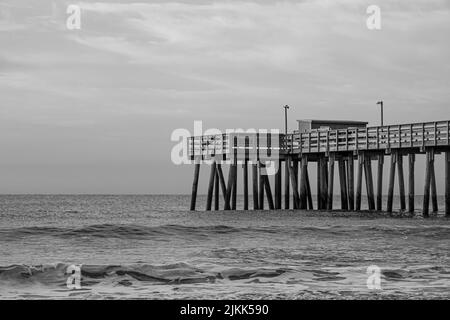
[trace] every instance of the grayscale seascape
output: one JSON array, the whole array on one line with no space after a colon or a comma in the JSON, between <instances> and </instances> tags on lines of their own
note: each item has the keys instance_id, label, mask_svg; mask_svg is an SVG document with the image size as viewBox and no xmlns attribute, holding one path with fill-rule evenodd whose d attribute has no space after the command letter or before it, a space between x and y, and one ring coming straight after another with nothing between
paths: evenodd
<instances>
[{"instance_id":1,"label":"grayscale seascape","mask_svg":"<svg viewBox=\"0 0 450 320\"><path fill-rule=\"evenodd\" d=\"M158 299L427 299L448 299L450 282L450 219L446 219L441 213L424 220L419 213L413 218L406 213L334 212L300 211L230 211L190 212L185 209L189 202L189 196L76 196L26 195L21 196L0 196L0 298L27 299L53 298L76 299L114 299L135 298ZM82 288L78 290L67 290L65 269L71 264L82 264ZM368 290L366 270L371 264L381 267L381 290Z\"/></svg>"}]
</instances>

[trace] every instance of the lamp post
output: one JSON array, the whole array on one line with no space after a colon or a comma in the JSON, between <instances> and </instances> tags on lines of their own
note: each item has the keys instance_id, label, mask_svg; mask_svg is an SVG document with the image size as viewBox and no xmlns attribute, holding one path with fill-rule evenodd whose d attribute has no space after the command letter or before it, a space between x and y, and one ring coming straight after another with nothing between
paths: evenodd
<instances>
[{"instance_id":1,"label":"lamp post","mask_svg":"<svg viewBox=\"0 0 450 320\"><path fill-rule=\"evenodd\" d=\"M289 108L288 104L287 106L286 104L283 108L285 109L285 132L286 136L288 132L287 123L287 111Z\"/></svg>"},{"instance_id":2,"label":"lamp post","mask_svg":"<svg viewBox=\"0 0 450 320\"><path fill-rule=\"evenodd\" d=\"M383 126L383 121L384 123L383 119L384 115L383 117L383 101L381 101L383 100L379 101L378 100L377 105L380 105L381 109L381 126Z\"/></svg>"}]
</instances>

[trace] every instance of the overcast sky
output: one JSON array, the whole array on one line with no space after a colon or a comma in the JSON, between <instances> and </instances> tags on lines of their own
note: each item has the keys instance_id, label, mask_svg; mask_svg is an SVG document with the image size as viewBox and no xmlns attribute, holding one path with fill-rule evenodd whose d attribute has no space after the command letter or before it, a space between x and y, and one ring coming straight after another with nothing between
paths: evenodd
<instances>
[{"instance_id":1,"label":"overcast sky","mask_svg":"<svg viewBox=\"0 0 450 320\"><path fill-rule=\"evenodd\" d=\"M40 0L2 0L0 4L0 193L190 193L192 167L172 165L169 153L175 143L169 140L172 130L179 128L193 129L193 120L204 120L203 128L281 128L283 124L283 104L291 105L289 127L295 127L295 118L327 118L365 120L376 126L380 118L376 101L384 99L386 123L413 122L449 119L450 85L450 0L297 1L147 1L143 3L128 1L85 2ZM68 30L66 26L68 4L78 4L81 8L81 30ZM368 30L366 9L373 3L381 8L381 30Z\"/></svg>"}]
</instances>

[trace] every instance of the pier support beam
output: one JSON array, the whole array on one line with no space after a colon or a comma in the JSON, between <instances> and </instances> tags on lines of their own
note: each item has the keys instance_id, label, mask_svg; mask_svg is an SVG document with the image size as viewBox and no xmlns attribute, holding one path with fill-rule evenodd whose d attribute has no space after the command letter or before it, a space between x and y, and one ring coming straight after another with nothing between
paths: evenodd
<instances>
[{"instance_id":1,"label":"pier support beam","mask_svg":"<svg viewBox=\"0 0 450 320\"><path fill-rule=\"evenodd\" d=\"M265 169L265 165L264 167L263 174L262 178L263 178L266 196L270 210L274 210L275 209L274 205L273 198L271 190L269 178Z\"/></svg>"},{"instance_id":2,"label":"pier support beam","mask_svg":"<svg viewBox=\"0 0 450 320\"><path fill-rule=\"evenodd\" d=\"M219 174L217 168L217 164L216 166L214 182L214 210L218 211L219 209L220 188L219 185Z\"/></svg>"},{"instance_id":3,"label":"pier support beam","mask_svg":"<svg viewBox=\"0 0 450 320\"><path fill-rule=\"evenodd\" d=\"M399 153L397 153L397 164L398 172L399 186L400 204L400 208L402 211L407 209L406 208L405 189L404 177L403 168L403 154Z\"/></svg>"},{"instance_id":4,"label":"pier support beam","mask_svg":"<svg viewBox=\"0 0 450 320\"><path fill-rule=\"evenodd\" d=\"M244 204L244 210L248 210L248 164L247 160L244 160L243 167L243 178Z\"/></svg>"},{"instance_id":5,"label":"pier support beam","mask_svg":"<svg viewBox=\"0 0 450 320\"><path fill-rule=\"evenodd\" d=\"M409 160L408 181L408 209L409 213L414 213L415 207L415 158L415 154L409 154L408 158Z\"/></svg>"},{"instance_id":6,"label":"pier support beam","mask_svg":"<svg viewBox=\"0 0 450 320\"><path fill-rule=\"evenodd\" d=\"M224 208L224 210L229 210L231 209L231 205L230 204L233 190L234 178L234 166L233 164L229 166L228 176L225 201Z\"/></svg>"},{"instance_id":7,"label":"pier support beam","mask_svg":"<svg viewBox=\"0 0 450 320\"><path fill-rule=\"evenodd\" d=\"M305 179L306 185L306 191L308 207L309 210L313 210L313 202L312 197L311 188L309 180L309 176L307 166L306 166L305 170L305 174L306 180ZM306 159L306 163L307 165L307 160Z\"/></svg>"},{"instance_id":8,"label":"pier support beam","mask_svg":"<svg viewBox=\"0 0 450 320\"><path fill-rule=\"evenodd\" d=\"M208 188L207 199L206 210L209 211L211 210L212 204L213 192L214 188L214 184L216 172L216 163L215 161L211 164L211 168L209 181Z\"/></svg>"},{"instance_id":9,"label":"pier support beam","mask_svg":"<svg viewBox=\"0 0 450 320\"><path fill-rule=\"evenodd\" d=\"M263 173L264 169L264 165L261 161L259 164L259 208L260 210L264 210L264 175Z\"/></svg>"},{"instance_id":10,"label":"pier support beam","mask_svg":"<svg viewBox=\"0 0 450 320\"><path fill-rule=\"evenodd\" d=\"M446 151L448 152L445 152L445 162L444 167L445 165L445 215L450 218L450 151Z\"/></svg>"},{"instance_id":11,"label":"pier support beam","mask_svg":"<svg viewBox=\"0 0 450 320\"><path fill-rule=\"evenodd\" d=\"M334 174L335 158L335 154L333 153L329 155L329 160L328 179L328 185L327 206L327 210L332 210L333 208L333 196L334 178Z\"/></svg>"},{"instance_id":12,"label":"pier support beam","mask_svg":"<svg viewBox=\"0 0 450 320\"><path fill-rule=\"evenodd\" d=\"M377 179L377 193L376 210L381 212L382 208L382 197L383 185L382 187L383 181L383 172L384 160L384 156L385 155L381 154L378 156L378 160Z\"/></svg>"},{"instance_id":13,"label":"pier support beam","mask_svg":"<svg viewBox=\"0 0 450 320\"><path fill-rule=\"evenodd\" d=\"M425 178L424 189L423 204L422 213L424 217L428 217L429 215L429 206L430 194L431 176L432 166L434 166L434 154L433 150L427 150L426 155L426 163Z\"/></svg>"},{"instance_id":14,"label":"pier support beam","mask_svg":"<svg viewBox=\"0 0 450 320\"><path fill-rule=\"evenodd\" d=\"M298 209L301 208L300 205L299 195L298 190L297 177L295 173L295 168L291 166L289 169L290 169L290 173L289 171L290 176L291 184L293 192L293 207L294 209Z\"/></svg>"},{"instance_id":15,"label":"pier support beam","mask_svg":"<svg viewBox=\"0 0 450 320\"><path fill-rule=\"evenodd\" d=\"M225 182L223 173L221 164L219 163L217 163L216 168L219 178L219 180L221 187L224 201L226 199L226 195L227 191L226 184Z\"/></svg>"},{"instance_id":16,"label":"pier support beam","mask_svg":"<svg viewBox=\"0 0 450 320\"><path fill-rule=\"evenodd\" d=\"M256 163L252 163L252 183L253 191L252 189L253 197L253 208L254 210L258 210L259 209L258 196L258 166Z\"/></svg>"},{"instance_id":17,"label":"pier support beam","mask_svg":"<svg viewBox=\"0 0 450 320\"><path fill-rule=\"evenodd\" d=\"M198 184L200 168L200 163L196 162L195 164L194 173L194 177L192 187L191 199L190 208L191 211L194 211L196 206L196 200L197 196Z\"/></svg>"},{"instance_id":18,"label":"pier support beam","mask_svg":"<svg viewBox=\"0 0 450 320\"><path fill-rule=\"evenodd\" d=\"M342 210L348 210L348 198L347 189L346 176L345 163L343 159L339 159L338 162L339 172L341 199L341 206Z\"/></svg>"},{"instance_id":19,"label":"pier support beam","mask_svg":"<svg viewBox=\"0 0 450 320\"><path fill-rule=\"evenodd\" d=\"M285 209L289 209L290 207L290 189L289 184L290 186L289 176L289 172L290 160L288 156L286 156L285 163L285 178L284 185L285 193L284 197L285 203Z\"/></svg>"},{"instance_id":20,"label":"pier support beam","mask_svg":"<svg viewBox=\"0 0 450 320\"><path fill-rule=\"evenodd\" d=\"M298 170L299 162L297 158L292 158L291 161L292 164L290 168L294 169L290 171L291 183L291 187L294 188L294 187L292 184L292 177L293 175L296 186L297 190L292 189L293 197L293 209L299 209L299 200L298 196L299 194L298 183L299 179L298 174ZM295 194L298 194L297 195L297 199L295 199Z\"/></svg>"},{"instance_id":21,"label":"pier support beam","mask_svg":"<svg viewBox=\"0 0 450 320\"><path fill-rule=\"evenodd\" d=\"M355 209L356 211L360 211L361 209L361 203L362 183L362 175L364 158L364 154L359 154L358 157L358 161L357 178L356 197Z\"/></svg>"},{"instance_id":22,"label":"pier support beam","mask_svg":"<svg viewBox=\"0 0 450 320\"><path fill-rule=\"evenodd\" d=\"M396 153L392 153L391 156L390 172L389 177L388 193L387 206L387 212L392 213L393 207L393 199L394 191L395 177L396 159L397 157Z\"/></svg>"},{"instance_id":23,"label":"pier support beam","mask_svg":"<svg viewBox=\"0 0 450 320\"><path fill-rule=\"evenodd\" d=\"M437 190L436 182L435 171L434 165L433 164L430 168L431 180L431 194L432 206L432 210L434 213L438 212Z\"/></svg>"},{"instance_id":24,"label":"pier support beam","mask_svg":"<svg viewBox=\"0 0 450 320\"><path fill-rule=\"evenodd\" d=\"M278 166L277 165L275 176L275 209L281 209L282 207L282 164L281 160L276 161Z\"/></svg>"},{"instance_id":25,"label":"pier support beam","mask_svg":"<svg viewBox=\"0 0 450 320\"><path fill-rule=\"evenodd\" d=\"M354 189L354 160L352 155L348 157L347 162L347 177L348 197L349 209L350 211L354 211L355 207L354 194L355 196Z\"/></svg>"},{"instance_id":26,"label":"pier support beam","mask_svg":"<svg viewBox=\"0 0 450 320\"><path fill-rule=\"evenodd\" d=\"M300 183L299 208L302 209L306 209L307 205L307 182L308 184L307 177L307 160L306 156L303 156L300 161Z\"/></svg>"},{"instance_id":27,"label":"pier support beam","mask_svg":"<svg viewBox=\"0 0 450 320\"><path fill-rule=\"evenodd\" d=\"M369 210L375 210L375 200L374 196L373 179L372 172L371 157L369 156L365 156L364 161L365 176L366 186Z\"/></svg>"}]
</instances>

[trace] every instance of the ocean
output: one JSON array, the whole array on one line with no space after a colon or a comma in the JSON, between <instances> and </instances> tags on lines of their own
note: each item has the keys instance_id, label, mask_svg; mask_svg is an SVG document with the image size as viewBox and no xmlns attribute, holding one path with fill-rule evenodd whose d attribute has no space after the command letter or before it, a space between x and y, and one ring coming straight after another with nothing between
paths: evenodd
<instances>
[{"instance_id":1,"label":"ocean","mask_svg":"<svg viewBox=\"0 0 450 320\"><path fill-rule=\"evenodd\" d=\"M199 211L193 212L188 211L190 196L156 195L1 195L0 200L0 299L295 299L450 299L450 219L444 217L442 211L424 220L418 212L412 216L406 213L344 212L326 212L293 210L265 211L204 211L205 196L200 196L197 203ZM78 266L81 272L80 287L76 289L67 287L67 268L72 265ZM439 197L439 206L443 209L443 198ZM421 197L417 197L417 208L420 208ZM374 286L372 280L379 279L379 285ZM238 206L243 207L240 196Z\"/></svg>"}]
</instances>

